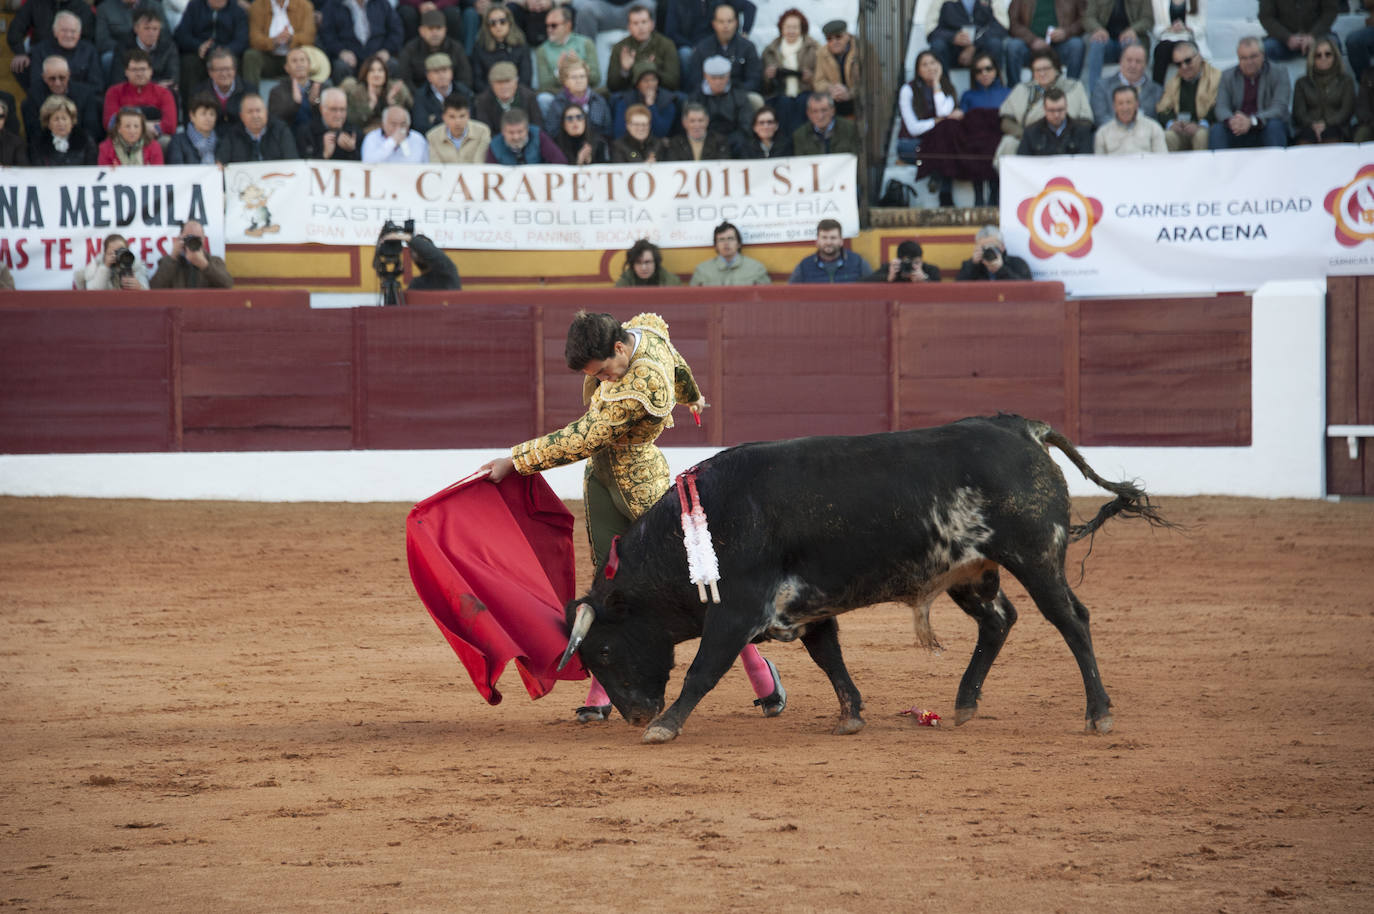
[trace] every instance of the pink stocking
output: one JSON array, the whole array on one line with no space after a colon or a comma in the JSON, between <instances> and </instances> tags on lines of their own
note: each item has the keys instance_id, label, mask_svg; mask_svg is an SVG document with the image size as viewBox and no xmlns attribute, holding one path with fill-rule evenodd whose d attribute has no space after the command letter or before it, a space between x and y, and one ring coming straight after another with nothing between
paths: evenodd
<instances>
[{"instance_id":1,"label":"pink stocking","mask_svg":"<svg viewBox=\"0 0 1374 914\"><path fill-rule=\"evenodd\" d=\"M611 703L607 694L604 689L596 679L592 676L591 681L591 685L586 702L586 706L591 707L601 707L610 705ZM771 690L771 677L770 679L770 692Z\"/></svg>"},{"instance_id":2,"label":"pink stocking","mask_svg":"<svg viewBox=\"0 0 1374 914\"><path fill-rule=\"evenodd\" d=\"M772 694L776 690L772 672L755 645L749 644L744 649L739 656L757 697L764 698Z\"/></svg>"}]
</instances>

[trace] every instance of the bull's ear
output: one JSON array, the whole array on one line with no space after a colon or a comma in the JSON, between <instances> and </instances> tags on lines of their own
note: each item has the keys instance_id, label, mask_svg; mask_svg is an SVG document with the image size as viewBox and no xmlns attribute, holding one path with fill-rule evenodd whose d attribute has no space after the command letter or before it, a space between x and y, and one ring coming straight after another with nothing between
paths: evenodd
<instances>
[{"instance_id":1,"label":"bull's ear","mask_svg":"<svg viewBox=\"0 0 1374 914\"><path fill-rule=\"evenodd\" d=\"M585 638L595 618L595 610L589 605L585 603L578 604L568 644L556 669L561 671Z\"/></svg>"}]
</instances>

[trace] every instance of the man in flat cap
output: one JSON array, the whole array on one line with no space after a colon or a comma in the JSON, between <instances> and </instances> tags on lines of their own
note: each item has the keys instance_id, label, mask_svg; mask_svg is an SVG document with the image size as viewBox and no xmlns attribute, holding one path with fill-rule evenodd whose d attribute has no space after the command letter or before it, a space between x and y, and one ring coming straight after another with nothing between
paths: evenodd
<instances>
[{"instance_id":1,"label":"man in flat cap","mask_svg":"<svg viewBox=\"0 0 1374 914\"><path fill-rule=\"evenodd\" d=\"M418 35L406 43L398 59L398 76L406 81L417 96L425 89L427 72L425 62L433 54L442 53L448 55L452 64L454 81L470 87L474 85L471 65L462 43L449 32L445 11L438 9L431 9L419 15ZM412 8L402 5L397 10Z\"/></svg>"},{"instance_id":2,"label":"man in flat cap","mask_svg":"<svg viewBox=\"0 0 1374 914\"><path fill-rule=\"evenodd\" d=\"M837 19L825 23L822 29L827 48L836 61L841 78L830 85L828 92L835 103L837 116L852 118L858 113L854 95L860 91L862 74L873 56L869 48L848 32L847 22Z\"/></svg>"},{"instance_id":3,"label":"man in flat cap","mask_svg":"<svg viewBox=\"0 0 1374 914\"><path fill-rule=\"evenodd\" d=\"M746 92L732 83L731 62L720 56L713 56L702 62L703 81L689 97L689 101L699 104L706 109L709 119L709 131L727 140L736 153L748 137L755 107Z\"/></svg>"},{"instance_id":4,"label":"man in flat cap","mask_svg":"<svg viewBox=\"0 0 1374 914\"><path fill-rule=\"evenodd\" d=\"M412 111L412 127L423 134L442 121L445 101L450 95L457 93L466 97L472 94L468 86L455 81L453 63L449 55L441 52L427 56L425 63L427 84L419 90Z\"/></svg>"},{"instance_id":5,"label":"man in flat cap","mask_svg":"<svg viewBox=\"0 0 1374 914\"><path fill-rule=\"evenodd\" d=\"M531 89L519 84L517 66L507 60L493 64L488 73L489 88L478 96L473 104L472 116L489 127L494 135L500 132L502 114L516 108L526 111L527 117L540 119L536 93Z\"/></svg>"}]
</instances>

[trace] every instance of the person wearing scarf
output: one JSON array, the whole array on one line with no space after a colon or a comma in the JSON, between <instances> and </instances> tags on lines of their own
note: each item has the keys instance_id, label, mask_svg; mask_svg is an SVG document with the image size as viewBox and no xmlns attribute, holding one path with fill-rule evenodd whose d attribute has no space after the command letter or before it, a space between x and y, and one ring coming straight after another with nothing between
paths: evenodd
<instances>
[{"instance_id":1,"label":"person wearing scarf","mask_svg":"<svg viewBox=\"0 0 1374 914\"><path fill-rule=\"evenodd\" d=\"M77 111L75 103L63 95L50 95L41 106L39 116L42 129L35 138L29 156L29 165L35 167L53 167L95 165L97 161L97 150L89 135L76 123Z\"/></svg>"},{"instance_id":2,"label":"person wearing scarf","mask_svg":"<svg viewBox=\"0 0 1374 914\"><path fill-rule=\"evenodd\" d=\"M778 21L779 36L765 48L761 56L763 71L763 94L769 106L776 111L781 122L781 132L787 136L805 121L805 99L811 92L828 92L830 87L841 79L838 64L826 46L818 42L808 34L809 23L805 15L797 9L791 7L782 13Z\"/></svg>"},{"instance_id":3,"label":"person wearing scarf","mask_svg":"<svg viewBox=\"0 0 1374 914\"><path fill-rule=\"evenodd\" d=\"M203 94L193 98L188 106L188 122L183 132L174 136L167 150L166 159L169 164L215 164L218 141L217 127L219 115L218 103L213 95Z\"/></svg>"},{"instance_id":4,"label":"person wearing scarf","mask_svg":"<svg viewBox=\"0 0 1374 914\"><path fill-rule=\"evenodd\" d=\"M97 160L97 165L161 165L165 163L160 145L148 135L144 114L136 108L123 108L116 115L115 132L100 145Z\"/></svg>"},{"instance_id":5,"label":"person wearing scarf","mask_svg":"<svg viewBox=\"0 0 1374 914\"><path fill-rule=\"evenodd\" d=\"M587 65L579 59L569 57L559 66L559 79L563 89L553 95L545 110L544 129L551 137L559 132L564 110L573 105L581 107L588 117L588 126L601 135L610 136L612 131L612 111L605 97L590 89L589 71Z\"/></svg>"}]
</instances>

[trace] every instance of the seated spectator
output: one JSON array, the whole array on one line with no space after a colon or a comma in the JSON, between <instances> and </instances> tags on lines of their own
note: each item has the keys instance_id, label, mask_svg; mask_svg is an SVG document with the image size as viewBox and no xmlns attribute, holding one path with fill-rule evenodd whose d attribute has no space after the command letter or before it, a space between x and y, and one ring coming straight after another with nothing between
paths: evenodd
<instances>
[{"instance_id":1,"label":"seated spectator","mask_svg":"<svg viewBox=\"0 0 1374 914\"><path fill-rule=\"evenodd\" d=\"M738 13L730 3L718 2L714 8L711 21L712 35L699 41L692 49L691 63L684 69L684 89L691 91L701 86L703 78L703 63L709 58L717 56L725 58L731 66L731 83L746 92L758 94L762 92L762 61L752 41L738 33Z\"/></svg>"},{"instance_id":2,"label":"seated spectator","mask_svg":"<svg viewBox=\"0 0 1374 914\"><path fill-rule=\"evenodd\" d=\"M180 55L170 33L164 30L159 10L149 7L143 7L135 11L133 31L118 46L115 56L118 68L121 72L129 54L135 50L143 50L152 66L154 82L170 91L176 91L180 80Z\"/></svg>"},{"instance_id":3,"label":"seated spectator","mask_svg":"<svg viewBox=\"0 0 1374 914\"><path fill-rule=\"evenodd\" d=\"M1116 87L1113 94L1114 119L1096 129L1094 140L1094 153L1100 155L1115 155L1168 152L1162 127L1153 117L1141 115L1139 101L1133 86L1124 85Z\"/></svg>"},{"instance_id":4,"label":"seated spectator","mask_svg":"<svg viewBox=\"0 0 1374 914\"><path fill-rule=\"evenodd\" d=\"M826 47L807 34L810 24L803 13L790 7L779 18L779 37L766 46L761 56L762 70L762 95L780 116L781 128L788 135L804 122L805 100L813 92L828 93L830 86L839 80L838 66Z\"/></svg>"},{"instance_id":5,"label":"seated spectator","mask_svg":"<svg viewBox=\"0 0 1374 914\"><path fill-rule=\"evenodd\" d=\"M562 109L559 126L551 133L556 144L570 165L604 164L610 161L609 148L605 140L589 121L587 110L577 103L571 103Z\"/></svg>"},{"instance_id":6,"label":"seated spectator","mask_svg":"<svg viewBox=\"0 0 1374 914\"><path fill-rule=\"evenodd\" d=\"M1344 70L1336 43L1328 38L1319 38L1313 44L1309 53L1306 73L1297 79L1293 92L1292 118L1295 145L1349 142L1353 134L1349 126L1354 112L1356 91L1354 81Z\"/></svg>"},{"instance_id":7,"label":"seated spectator","mask_svg":"<svg viewBox=\"0 0 1374 914\"><path fill-rule=\"evenodd\" d=\"M1020 257L1007 254L1005 244L1000 231L996 226L985 225L976 232L972 257L962 262L957 281L983 280L1028 280L1032 278L1028 263Z\"/></svg>"},{"instance_id":8,"label":"seated spectator","mask_svg":"<svg viewBox=\"0 0 1374 914\"><path fill-rule=\"evenodd\" d=\"M918 163L917 179L931 176L931 184L939 188L939 206L952 207L952 177L960 150L957 132L965 112L957 106L957 93L938 56L932 50L924 50L918 56L915 63L916 77L899 91L899 109L901 121L898 143L898 158L904 161Z\"/></svg>"},{"instance_id":9,"label":"seated spectator","mask_svg":"<svg viewBox=\"0 0 1374 914\"><path fill-rule=\"evenodd\" d=\"M1045 91L1042 106L1043 116L1025 128L1015 151L1017 155L1040 156L1089 154L1093 152L1093 126L1089 121L1070 118L1068 100L1063 90L1058 87L1052 87Z\"/></svg>"},{"instance_id":10,"label":"seated spectator","mask_svg":"<svg viewBox=\"0 0 1374 914\"><path fill-rule=\"evenodd\" d=\"M611 48L605 86L612 93L624 93L636 87L636 74L644 72L640 66L647 65L652 67L662 88L675 92L681 88L680 59L673 42L655 28L654 10L644 3L633 3L626 12L628 35Z\"/></svg>"},{"instance_id":11,"label":"seated spectator","mask_svg":"<svg viewBox=\"0 0 1374 914\"><path fill-rule=\"evenodd\" d=\"M1353 76L1357 81L1361 80L1374 58L1374 0L1364 0L1363 4L1366 14L1363 27L1350 32L1345 37L1347 53Z\"/></svg>"},{"instance_id":12,"label":"seated spectator","mask_svg":"<svg viewBox=\"0 0 1374 914\"><path fill-rule=\"evenodd\" d=\"M60 94L52 94L45 99L39 111L40 130L34 133L29 152L29 165L37 167L89 166L97 164L97 146L94 140L77 122L78 111L73 101Z\"/></svg>"},{"instance_id":13,"label":"seated spectator","mask_svg":"<svg viewBox=\"0 0 1374 914\"><path fill-rule=\"evenodd\" d=\"M976 53L988 53L997 61L1004 60L1005 46L1010 37L1006 7L987 0L971 0L967 4L961 0L946 0L934 6L938 14L937 24L927 35L930 49L939 60L946 73L958 67L971 67Z\"/></svg>"},{"instance_id":14,"label":"seated spectator","mask_svg":"<svg viewBox=\"0 0 1374 914\"><path fill-rule=\"evenodd\" d=\"M126 165L162 165L165 161L161 147L149 126L142 110L136 107L126 107L117 111L109 137L99 145L97 164L101 166Z\"/></svg>"},{"instance_id":15,"label":"seated spectator","mask_svg":"<svg viewBox=\"0 0 1374 914\"><path fill-rule=\"evenodd\" d=\"M193 97L187 107L187 123L182 131L172 137L167 150L166 159L169 164L193 164L212 165L217 162L218 132L220 109L216 100L209 94Z\"/></svg>"},{"instance_id":16,"label":"seated spectator","mask_svg":"<svg viewBox=\"0 0 1374 914\"><path fill-rule=\"evenodd\" d=\"M1263 45L1264 54L1269 60L1283 61L1308 54L1317 38L1326 37L1335 38L1331 28L1345 4L1331 0L1260 0L1258 17L1265 34Z\"/></svg>"},{"instance_id":17,"label":"seated spectator","mask_svg":"<svg viewBox=\"0 0 1374 914\"><path fill-rule=\"evenodd\" d=\"M738 157L742 159L761 159L787 157L793 155L793 151L790 135L780 133L780 125L776 112L770 107L766 105L754 112L750 127L749 135L738 148Z\"/></svg>"},{"instance_id":18,"label":"seated spectator","mask_svg":"<svg viewBox=\"0 0 1374 914\"><path fill-rule=\"evenodd\" d=\"M1272 147L1285 147L1288 139L1287 124L1290 114L1291 87L1287 71L1271 64L1265 57L1262 44L1257 37L1245 37L1239 41L1237 51L1238 64L1222 73L1215 111L1216 122L1211 125L1209 133L1209 150L1261 146Z\"/></svg>"},{"instance_id":19,"label":"seated spectator","mask_svg":"<svg viewBox=\"0 0 1374 914\"><path fill-rule=\"evenodd\" d=\"M615 283L615 287L656 286L681 286L682 282L677 275L662 266L662 253L659 247L646 239L640 239L633 244L627 253L622 271Z\"/></svg>"},{"instance_id":20,"label":"seated spectator","mask_svg":"<svg viewBox=\"0 0 1374 914\"><path fill-rule=\"evenodd\" d=\"M650 112L650 132L657 137L667 137L677 128L680 118L681 97L678 93L662 87L656 64L648 60L642 60L634 66L632 87L613 96L613 133L617 138L626 132L625 114L631 106L640 105Z\"/></svg>"},{"instance_id":21,"label":"seated spectator","mask_svg":"<svg viewBox=\"0 0 1374 914\"><path fill-rule=\"evenodd\" d=\"M10 68L21 87L29 87L32 73L40 73L41 58L36 59L36 48L46 40L55 36L57 29L57 17L66 11L77 17L76 34L78 41L82 34L93 36L96 31L95 15L90 5L70 0L27 0L18 7L6 30L6 39L12 54ZM79 80L85 74L93 81L92 88L100 92L104 87L98 66L89 71L74 65L71 70ZM89 41L92 58L98 65L98 56L93 45Z\"/></svg>"},{"instance_id":22,"label":"seated spectator","mask_svg":"<svg viewBox=\"0 0 1374 914\"><path fill-rule=\"evenodd\" d=\"M332 67L332 79L336 85L357 72L361 61L379 58L390 71L398 67L393 58L398 58L403 45L400 19L387 0L332 0L324 5L315 44L329 57Z\"/></svg>"},{"instance_id":23,"label":"seated spectator","mask_svg":"<svg viewBox=\"0 0 1374 914\"><path fill-rule=\"evenodd\" d=\"M29 90L35 89L37 80L34 74L41 74L44 61L51 56L59 56L67 61L72 81L88 86L95 92L105 91L106 82L94 44L83 36L83 19L74 12L64 9L54 17L51 35L36 42L31 52L32 67L26 69L20 82L21 86Z\"/></svg>"},{"instance_id":24,"label":"seated spectator","mask_svg":"<svg viewBox=\"0 0 1374 914\"><path fill-rule=\"evenodd\" d=\"M684 131L669 138L663 147L660 161L698 161L732 158L732 153L729 142L724 138L709 131L709 116L705 108L699 103L689 102L684 107L681 123Z\"/></svg>"},{"instance_id":25,"label":"seated spectator","mask_svg":"<svg viewBox=\"0 0 1374 914\"><path fill-rule=\"evenodd\" d=\"M1209 130L1215 118L1215 108L1222 72L1203 59L1196 44L1187 39L1170 43L1173 50L1172 61L1178 70L1165 87L1161 98L1157 105L1157 116L1164 126L1166 145L1170 151L1199 151L1208 149Z\"/></svg>"},{"instance_id":26,"label":"seated spectator","mask_svg":"<svg viewBox=\"0 0 1374 914\"><path fill-rule=\"evenodd\" d=\"M842 226L836 219L823 219L817 224L816 252L802 259L794 269L788 281L792 284L805 283L844 283L857 282L870 273L869 265L862 256L845 248L843 241Z\"/></svg>"},{"instance_id":27,"label":"seated spectator","mask_svg":"<svg viewBox=\"0 0 1374 914\"><path fill-rule=\"evenodd\" d=\"M469 103L466 97L460 93L455 93L445 100L442 121L429 130L426 136L429 147L429 161L443 163L485 163L491 140L491 131L487 125L470 117Z\"/></svg>"},{"instance_id":28,"label":"seated spectator","mask_svg":"<svg viewBox=\"0 0 1374 914\"><path fill-rule=\"evenodd\" d=\"M236 60L247 51L249 33L247 12L234 0L189 0L173 35L180 54L181 85L182 98L193 98L197 87L209 77L208 68L211 50L222 47ZM111 4L105 0L101 8Z\"/></svg>"},{"instance_id":29,"label":"seated spectator","mask_svg":"<svg viewBox=\"0 0 1374 914\"><path fill-rule=\"evenodd\" d=\"M215 48L207 55L206 66L209 77L194 88L190 97L209 95L215 99L219 107L219 128L226 128L238 122L241 103L246 94L258 94L258 84L247 82L239 77L235 60L231 52L224 48Z\"/></svg>"},{"instance_id":30,"label":"seated spectator","mask_svg":"<svg viewBox=\"0 0 1374 914\"><path fill-rule=\"evenodd\" d=\"M1113 93L1117 87L1129 86L1135 89L1141 111L1152 117L1162 96L1162 88L1151 81L1146 71L1147 57L1143 46L1137 43L1124 46L1119 55L1120 65L1118 73L1105 79L1100 79L1092 89L1090 99L1095 125L1099 127L1114 119Z\"/></svg>"},{"instance_id":31,"label":"seated spectator","mask_svg":"<svg viewBox=\"0 0 1374 914\"><path fill-rule=\"evenodd\" d=\"M1201 0L1154 0L1154 13L1155 23L1152 80L1158 84L1164 86L1170 64L1174 57L1174 48L1177 43L1187 41L1196 45L1198 31L1202 25L1198 13Z\"/></svg>"},{"instance_id":32,"label":"seated spectator","mask_svg":"<svg viewBox=\"0 0 1374 914\"><path fill-rule=\"evenodd\" d=\"M428 143L424 136L411 128L410 113L402 106L390 106L384 111L381 125L364 136L360 160L366 163L423 163L428 161Z\"/></svg>"},{"instance_id":33,"label":"seated spectator","mask_svg":"<svg viewBox=\"0 0 1374 914\"><path fill-rule=\"evenodd\" d=\"M0 165L21 167L29 165L28 154L23 138L16 132L12 132L6 129L0 129ZM0 127L6 126L11 118L9 102L0 101Z\"/></svg>"},{"instance_id":34,"label":"seated spectator","mask_svg":"<svg viewBox=\"0 0 1374 914\"><path fill-rule=\"evenodd\" d=\"M473 89L479 95L488 89L491 71L498 63L509 62L515 67L518 83L526 88L532 87L531 53L525 37L514 21L510 11L504 4L492 3L482 18L482 26L476 39L471 61L473 69Z\"/></svg>"},{"instance_id":35,"label":"seated spectator","mask_svg":"<svg viewBox=\"0 0 1374 914\"><path fill-rule=\"evenodd\" d=\"M243 54L242 69L245 82L255 86L264 78L277 78L285 73L285 55L293 48L315 45L317 28L314 8L304 0L253 0L248 12L249 28L249 47Z\"/></svg>"},{"instance_id":36,"label":"seated spectator","mask_svg":"<svg viewBox=\"0 0 1374 914\"><path fill-rule=\"evenodd\" d=\"M537 47L547 39L546 22L546 13L559 3L555 0L508 0L508 7L513 17L512 24L520 29L530 47Z\"/></svg>"},{"instance_id":37,"label":"seated spectator","mask_svg":"<svg viewBox=\"0 0 1374 914\"><path fill-rule=\"evenodd\" d=\"M49 97L62 96L70 100L75 106L83 133L94 144L104 137L104 127L101 121L103 103L101 96L96 94L87 84L70 81L70 68L65 58L55 55L44 59L40 72L41 81L31 89L24 101L21 109L26 135L32 138L37 136L42 128L40 122L40 109Z\"/></svg>"},{"instance_id":38,"label":"seated spectator","mask_svg":"<svg viewBox=\"0 0 1374 914\"><path fill-rule=\"evenodd\" d=\"M419 34L404 45L398 61L399 76L419 95L428 82L427 60L435 54L444 54L450 59L451 81L461 86L465 95L472 95L473 76L471 64L460 40L450 37L444 11L436 8L425 11L420 17ZM411 8L402 6L398 10Z\"/></svg>"},{"instance_id":39,"label":"seated spectator","mask_svg":"<svg viewBox=\"0 0 1374 914\"><path fill-rule=\"evenodd\" d=\"M383 112L389 106L401 106L409 110L414 104L413 95L403 80L389 77L386 62L375 55L364 60L358 70L358 75L344 80L341 86L347 94L349 102L349 120L357 124L365 135L378 127L381 123Z\"/></svg>"},{"instance_id":40,"label":"seated spectator","mask_svg":"<svg viewBox=\"0 0 1374 914\"><path fill-rule=\"evenodd\" d=\"M807 123L797 128L792 135L792 143L795 155L808 155L846 153L859 154L859 133L853 121L835 118L835 103L829 95L817 93L810 96L807 101Z\"/></svg>"},{"instance_id":41,"label":"seated spectator","mask_svg":"<svg viewBox=\"0 0 1374 914\"><path fill-rule=\"evenodd\" d=\"M285 65L286 69L285 78L272 88L267 99L269 117L282 122L294 133L302 127L319 121L318 107L324 87L323 83L311 80L309 56L304 48L295 48L288 52Z\"/></svg>"},{"instance_id":42,"label":"seated spectator","mask_svg":"<svg viewBox=\"0 0 1374 914\"><path fill-rule=\"evenodd\" d=\"M962 156L959 169L955 176L967 178L973 185L975 206L998 205L1000 194L1000 179L993 165L993 157L1002 136L999 109L1011 92L1002 81L997 61L989 53L976 53L971 66L972 86L959 99L959 107L964 113L961 134Z\"/></svg>"},{"instance_id":43,"label":"seated spectator","mask_svg":"<svg viewBox=\"0 0 1374 914\"><path fill-rule=\"evenodd\" d=\"M395 7L402 29L403 41L408 43L421 35L419 30L423 25L426 12L436 12L444 19L440 24L446 36L462 47L465 32L463 4L458 0L399 0ZM445 52L454 57L456 70L458 58L453 55L451 48L434 47L429 53ZM470 82L470 76L462 81ZM417 84L412 84L412 88L418 88ZM421 59L429 54L421 54Z\"/></svg>"},{"instance_id":44,"label":"seated spectator","mask_svg":"<svg viewBox=\"0 0 1374 914\"><path fill-rule=\"evenodd\" d=\"M869 282L938 282L942 279L939 267L923 262L923 248L916 240L906 240L898 245L896 258L886 264L882 265L864 277L862 281Z\"/></svg>"},{"instance_id":45,"label":"seated spectator","mask_svg":"<svg viewBox=\"0 0 1374 914\"><path fill-rule=\"evenodd\" d=\"M216 154L221 163L248 162L291 159L297 158L298 154L291 131L284 123L269 118L265 101L258 94L247 94L243 99L240 108L240 121L226 130L221 134Z\"/></svg>"},{"instance_id":46,"label":"seated spectator","mask_svg":"<svg viewBox=\"0 0 1374 914\"><path fill-rule=\"evenodd\" d=\"M568 164L566 158L551 138L539 128L530 123L528 113L522 108L512 108L500 116L500 134L493 135L487 155L487 162L492 164L515 165L540 164Z\"/></svg>"},{"instance_id":47,"label":"seated spectator","mask_svg":"<svg viewBox=\"0 0 1374 914\"><path fill-rule=\"evenodd\" d=\"M683 89L690 88L692 81L687 72L696 45L712 36L715 7L721 0L661 0L658 10L658 16L662 31L677 48L683 69ZM741 25L740 32L747 37L752 32L757 8L751 0L729 0Z\"/></svg>"},{"instance_id":48,"label":"seated spectator","mask_svg":"<svg viewBox=\"0 0 1374 914\"><path fill-rule=\"evenodd\" d=\"M690 286L724 286L767 285L771 283L766 267L760 262L741 253L742 242L738 228L729 222L723 222L714 229L713 240L716 256L698 265L690 280Z\"/></svg>"},{"instance_id":49,"label":"seated spectator","mask_svg":"<svg viewBox=\"0 0 1374 914\"><path fill-rule=\"evenodd\" d=\"M1058 58L1053 48L1046 47L1034 51L1031 56L1032 81L1015 85L999 110L1003 135L993 161L1004 155L1013 154L1019 145L1021 136L1027 127L1044 116L1043 100L1047 91L1052 87L1059 88L1066 97L1068 117L1092 124L1092 112L1088 97L1082 86L1077 80L1061 75Z\"/></svg>"},{"instance_id":50,"label":"seated spectator","mask_svg":"<svg viewBox=\"0 0 1374 914\"><path fill-rule=\"evenodd\" d=\"M662 141L652 133L652 115L649 108L641 104L634 104L624 111L625 134L615 139L611 146L611 161L617 163L651 163L657 161Z\"/></svg>"},{"instance_id":51,"label":"seated spectator","mask_svg":"<svg viewBox=\"0 0 1374 914\"><path fill-rule=\"evenodd\" d=\"M728 140L733 150L747 140L753 113L755 108L746 92L732 84L731 65L724 57L715 56L703 62L703 86L688 96L689 102L701 105L708 113L710 132Z\"/></svg>"},{"instance_id":52,"label":"seated spectator","mask_svg":"<svg viewBox=\"0 0 1374 914\"><path fill-rule=\"evenodd\" d=\"M92 260L83 267L78 267L74 272L73 287L78 290L90 290L97 291L120 290L133 291L150 288L146 265L130 251L126 237L117 233L111 233L104 239L102 256ZM128 252L124 257L120 257L121 252Z\"/></svg>"},{"instance_id":53,"label":"seated spectator","mask_svg":"<svg viewBox=\"0 0 1374 914\"><path fill-rule=\"evenodd\" d=\"M1360 79L1359 87L1357 93L1355 115L1356 123L1353 141L1359 143L1369 142L1374 139L1374 67L1368 67L1364 72Z\"/></svg>"},{"instance_id":54,"label":"seated spectator","mask_svg":"<svg viewBox=\"0 0 1374 914\"><path fill-rule=\"evenodd\" d=\"M559 84L557 77L568 54L575 56L587 66L589 85L594 88L601 84L598 57L594 42L586 36L573 32L570 8L555 5L544 14L548 39L535 48L536 71L539 83L538 88L549 93L555 92Z\"/></svg>"},{"instance_id":55,"label":"seated spectator","mask_svg":"<svg viewBox=\"0 0 1374 914\"><path fill-rule=\"evenodd\" d=\"M837 79L827 90L836 103L837 115L852 119L857 111L853 95L860 87L862 74L871 66L875 56L873 49L865 44L861 46L858 40L848 33L847 24L844 20L836 19L826 23L822 28L826 43L826 48L836 62Z\"/></svg>"},{"instance_id":56,"label":"seated spectator","mask_svg":"<svg viewBox=\"0 0 1374 914\"><path fill-rule=\"evenodd\" d=\"M187 220L182 227L181 233L173 239L171 253L159 259L149 284L152 289L184 288L233 288L233 280L222 258L210 254L208 244L201 223L195 220ZM253 95L258 103L262 104L260 97Z\"/></svg>"},{"instance_id":57,"label":"seated spectator","mask_svg":"<svg viewBox=\"0 0 1374 914\"><path fill-rule=\"evenodd\" d=\"M540 116L536 93L531 89L518 83L516 65L503 61L494 65L489 73L490 83L488 89L480 94L473 103L472 116L489 127L494 136L500 132L502 115L511 110L516 109L526 112L527 119Z\"/></svg>"},{"instance_id":58,"label":"seated spectator","mask_svg":"<svg viewBox=\"0 0 1374 914\"><path fill-rule=\"evenodd\" d=\"M579 105L588 114L593 132L601 136L610 136L612 129L612 111L604 96L590 90L589 72L585 63L568 56L560 65L558 74L561 88L545 101L542 97L540 107L544 114L543 123L545 130L551 135L557 132L564 110L571 105Z\"/></svg>"},{"instance_id":59,"label":"seated spectator","mask_svg":"<svg viewBox=\"0 0 1374 914\"><path fill-rule=\"evenodd\" d=\"M1085 88L1092 93L1100 79L1104 63L1119 61L1125 48L1139 45L1143 53L1147 48L1154 25L1153 0L1085 0L1082 19L1085 35L1086 65ZM1148 100L1141 96L1142 103ZM1154 110L1152 105L1145 110Z\"/></svg>"},{"instance_id":60,"label":"seated spectator","mask_svg":"<svg viewBox=\"0 0 1374 914\"><path fill-rule=\"evenodd\" d=\"M362 136L357 126L348 119L348 106L346 93L338 87L331 87L321 92L319 120L297 129L295 137L298 155L302 158L342 161L360 161Z\"/></svg>"},{"instance_id":61,"label":"seated spectator","mask_svg":"<svg viewBox=\"0 0 1374 914\"><path fill-rule=\"evenodd\" d=\"M113 129L114 116L125 108L134 107L141 109L153 137L170 136L175 133L177 125L177 105L172 93L166 88L152 82L153 69L146 53L136 48L128 54L124 69L126 81L110 87L105 96L103 108L103 123L107 130Z\"/></svg>"},{"instance_id":62,"label":"seated spectator","mask_svg":"<svg viewBox=\"0 0 1374 914\"><path fill-rule=\"evenodd\" d=\"M92 36L103 71L107 74L122 71L122 61L115 61L116 53L122 49L133 46L135 17L140 11L151 10L157 13L163 32L170 36L172 32L168 25L163 7L159 0L119 0L115 2L103 1L96 6L96 18L94 31L86 34Z\"/></svg>"},{"instance_id":63,"label":"seated spectator","mask_svg":"<svg viewBox=\"0 0 1374 914\"><path fill-rule=\"evenodd\" d=\"M1038 51L1051 50L1055 52L1056 69L1062 68L1068 78L1077 80L1083 68L1085 50L1081 0L1012 0L1008 10L1010 39L1006 43L1006 79L1009 86L1015 86L1020 82L1023 69Z\"/></svg>"},{"instance_id":64,"label":"seated spectator","mask_svg":"<svg viewBox=\"0 0 1374 914\"><path fill-rule=\"evenodd\" d=\"M452 62L447 54L441 52L430 55L426 62L427 81L420 89L412 110L412 126L424 134L442 121L445 100L452 95L457 94L466 97L470 94L468 87L455 81Z\"/></svg>"}]
</instances>

